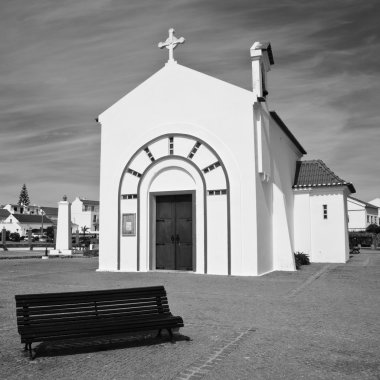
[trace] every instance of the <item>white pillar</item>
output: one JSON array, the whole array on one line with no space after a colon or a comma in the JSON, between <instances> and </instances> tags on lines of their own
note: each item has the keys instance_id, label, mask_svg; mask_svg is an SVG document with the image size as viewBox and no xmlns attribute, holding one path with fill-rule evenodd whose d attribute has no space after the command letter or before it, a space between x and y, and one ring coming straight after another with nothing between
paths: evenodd
<instances>
[{"instance_id":1,"label":"white pillar","mask_svg":"<svg viewBox=\"0 0 380 380\"><path fill-rule=\"evenodd\" d=\"M72 244L71 221L71 203L67 201L67 197L65 195L62 201L58 202L58 216L57 233L55 250L50 250L49 255L72 255Z\"/></svg>"}]
</instances>

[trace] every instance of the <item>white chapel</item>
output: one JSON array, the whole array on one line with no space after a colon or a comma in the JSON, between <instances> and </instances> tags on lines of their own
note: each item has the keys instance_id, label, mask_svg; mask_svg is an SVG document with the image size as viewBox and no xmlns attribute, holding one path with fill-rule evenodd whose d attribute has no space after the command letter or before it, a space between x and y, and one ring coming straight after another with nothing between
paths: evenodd
<instances>
[{"instance_id":1,"label":"white chapel","mask_svg":"<svg viewBox=\"0 0 380 380\"><path fill-rule=\"evenodd\" d=\"M168 39L158 46L169 50L169 59L165 66L97 117L101 127L100 212L99 270L128 272L165 270L190 271L201 274L256 276L276 270L295 271L294 252L301 251L308 254L313 262L346 262L349 254L347 224L347 196L355 190L352 184L341 179L320 160L301 161L306 152L278 115L268 108L268 74L274 61L270 43L255 42L250 50L252 69L252 92L181 65L175 61L172 50L185 39L174 37L174 30L170 29Z\"/></svg>"}]
</instances>

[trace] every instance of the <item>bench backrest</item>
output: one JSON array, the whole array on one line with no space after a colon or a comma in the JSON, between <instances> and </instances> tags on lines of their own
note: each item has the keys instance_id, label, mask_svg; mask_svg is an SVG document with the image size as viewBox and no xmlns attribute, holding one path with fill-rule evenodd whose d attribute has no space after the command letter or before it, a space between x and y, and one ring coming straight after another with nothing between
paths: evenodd
<instances>
[{"instance_id":1,"label":"bench backrest","mask_svg":"<svg viewBox=\"0 0 380 380\"><path fill-rule=\"evenodd\" d=\"M58 293L15 295L18 327L48 322L64 323L70 321L77 321L101 318L115 318L119 317L128 318L148 317L153 314L170 314L170 311L165 290L163 286L107 290Z\"/></svg>"}]
</instances>

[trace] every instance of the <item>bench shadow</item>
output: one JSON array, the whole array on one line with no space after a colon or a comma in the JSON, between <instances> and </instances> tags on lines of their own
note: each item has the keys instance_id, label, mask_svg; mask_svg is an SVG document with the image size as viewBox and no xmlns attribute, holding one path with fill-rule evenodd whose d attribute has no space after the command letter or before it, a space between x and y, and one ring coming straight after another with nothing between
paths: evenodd
<instances>
[{"instance_id":1,"label":"bench shadow","mask_svg":"<svg viewBox=\"0 0 380 380\"><path fill-rule=\"evenodd\" d=\"M68 339L60 341L47 342L43 342L33 347L34 354L34 358L61 356L89 353L139 347L174 343L184 341L190 341L191 339L187 336L177 333L173 334L173 341L171 341L169 335L162 333L162 337L157 337L157 331L151 333L137 334L139 333L105 336L93 338Z\"/></svg>"}]
</instances>

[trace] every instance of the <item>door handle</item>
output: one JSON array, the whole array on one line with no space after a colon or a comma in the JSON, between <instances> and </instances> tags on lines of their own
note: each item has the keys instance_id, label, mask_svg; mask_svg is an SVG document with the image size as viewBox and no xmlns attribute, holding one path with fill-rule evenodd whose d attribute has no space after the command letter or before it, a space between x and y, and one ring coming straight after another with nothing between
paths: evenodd
<instances>
[{"instance_id":1,"label":"door handle","mask_svg":"<svg viewBox=\"0 0 380 380\"><path fill-rule=\"evenodd\" d=\"M179 246L180 244L180 238L178 234L176 236L176 244L177 242Z\"/></svg>"},{"instance_id":2,"label":"door handle","mask_svg":"<svg viewBox=\"0 0 380 380\"><path fill-rule=\"evenodd\" d=\"M175 241L174 236L174 235L171 235L171 242L174 243L174 239Z\"/></svg>"}]
</instances>

